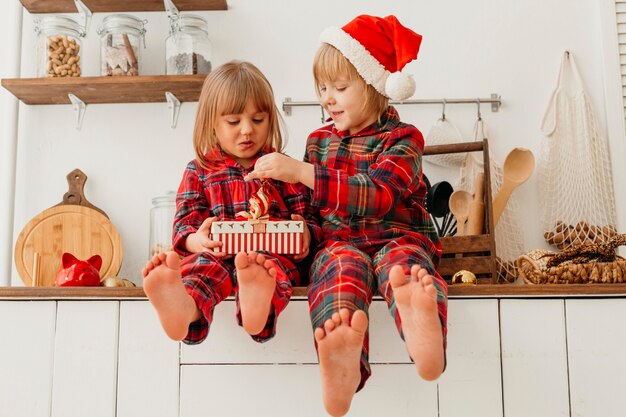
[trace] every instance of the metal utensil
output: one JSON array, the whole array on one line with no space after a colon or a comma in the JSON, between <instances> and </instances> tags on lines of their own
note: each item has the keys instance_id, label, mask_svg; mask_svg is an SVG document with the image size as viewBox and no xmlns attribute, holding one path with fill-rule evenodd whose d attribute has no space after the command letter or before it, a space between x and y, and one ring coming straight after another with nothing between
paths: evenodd
<instances>
[{"instance_id":1,"label":"metal utensil","mask_svg":"<svg viewBox=\"0 0 626 417\"><path fill-rule=\"evenodd\" d=\"M430 212L434 219L437 230L439 236L443 236L443 229L441 224L437 220L437 218L444 218L449 212L449 199L453 191L452 185L446 181L442 181L433 185L429 190L430 208Z\"/></svg>"}]
</instances>

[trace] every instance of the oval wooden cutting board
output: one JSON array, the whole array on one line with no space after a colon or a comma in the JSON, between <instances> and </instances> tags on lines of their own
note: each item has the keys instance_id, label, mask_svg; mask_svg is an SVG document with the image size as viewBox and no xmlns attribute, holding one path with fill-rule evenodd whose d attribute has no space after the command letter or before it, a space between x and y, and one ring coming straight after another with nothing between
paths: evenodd
<instances>
[{"instance_id":1,"label":"oval wooden cutting board","mask_svg":"<svg viewBox=\"0 0 626 417\"><path fill-rule=\"evenodd\" d=\"M81 191L86 178L82 172L76 170L67 175L70 189L80 189L77 193L82 199L77 200L83 205L63 204L52 207L35 216L22 230L16 242L14 257L17 271L26 286L54 286L56 275L61 267L61 260L63 252L69 252L79 259L86 260L93 255L98 254L102 257L102 266L100 270L101 279L117 275L121 266L123 254L120 236L114 226L105 214L87 201ZM79 181L78 186L70 181Z\"/></svg>"}]
</instances>

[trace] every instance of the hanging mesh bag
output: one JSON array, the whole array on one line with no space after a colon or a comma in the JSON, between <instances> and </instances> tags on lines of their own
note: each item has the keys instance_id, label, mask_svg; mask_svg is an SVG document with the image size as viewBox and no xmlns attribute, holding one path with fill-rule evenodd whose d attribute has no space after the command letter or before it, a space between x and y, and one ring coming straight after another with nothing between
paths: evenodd
<instances>
[{"instance_id":1,"label":"hanging mesh bag","mask_svg":"<svg viewBox=\"0 0 626 417\"><path fill-rule=\"evenodd\" d=\"M444 145L463 142L463 138L460 132L456 126L450 122L448 118L444 115L436 121L430 129L425 140L425 144L429 146L436 145ZM463 153L452 153L448 154L442 154L423 156L424 161L437 165L447 167L458 167L463 163L464 155Z\"/></svg>"},{"instance_id":2,"label":"hanging mesh bag","mask_svg":"<svg viewBox=\"0 0 626 417\"><path fill-rule=\"evenodd\" d=\"M609 240L617 234L615 227L616 213L608 145L598 128L589 97L586 93L572 54L566 51L562 59L557 86L550 98L541 125L541 131L544 136L541 146L541 154L538 166L538 187L542 203L541 219L545 240L559 249L566 249L588 243L601 243Z\"/></svg>"},{"instance_id":3,"label":"hanging mesh bag","mask_svg":"<svg viewBox=\"0 0 626 417\"><path fill-rule=\"evenodd\" d=\"M519 205L516 195L512 192L495 228L496 257L497 265L497 281L512 283L518 278L516 260L524 250L523 233L520 227ZM477 173L484 173L484 167L483 158L478 156L476 152L470 152L465 155L460 171L460 183L458 188L473 193L475 180ZM492 196L496 196L504 180L502 165L496 161L490 154L489 158ZM483 120L480 118L475 122L473 136L475 141L488 138L487 128Z\"/></svg>"}]
</instances>

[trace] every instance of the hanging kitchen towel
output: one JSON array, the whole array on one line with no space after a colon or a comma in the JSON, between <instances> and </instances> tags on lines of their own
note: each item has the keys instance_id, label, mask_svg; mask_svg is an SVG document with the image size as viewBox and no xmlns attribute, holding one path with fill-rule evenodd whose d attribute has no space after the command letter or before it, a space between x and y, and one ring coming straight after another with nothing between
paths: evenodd
<instances>
[{"instance_id":1,"label":"hanging kitchen towel","mask_svg":"<svg viewBox=\"0 0 626 417\"><path fill-rule=\"evenodd\" d=\"M541 154L538 166L538 186L542 204L541 219L545 240L559 249L565 249L588 242L598 242L607 241L615 235L616 212L608 144L597 125L590 100L585 90L573 56L570 52L565 51L563 55L557 85L550 98L541 125L541 130L544 137L541 144Z\"/></svg>"},{"instance_id":2,"label":"hanging kitchen towel","mask_svg":"<svg viewBox=\"0 0 626 417\"><path fill-rule=\"evenodd\" d=\"M524 251L523 232L520 227L519 204L514 192L510 197L504 210L495 228L495 236L498 282L513 282L518 278L516 260ZM457 189L461 189L473 193L475 188L474 182L477 174L485 171L482 155L476 152L468 152L460 168L460 182ZM502 165L490 155L489 159L492 197L497 195L504 180ZM489 136L486 124L480 117L475 123L473 133L473 141L481 141Z\"/></svg>"}]
</instances>

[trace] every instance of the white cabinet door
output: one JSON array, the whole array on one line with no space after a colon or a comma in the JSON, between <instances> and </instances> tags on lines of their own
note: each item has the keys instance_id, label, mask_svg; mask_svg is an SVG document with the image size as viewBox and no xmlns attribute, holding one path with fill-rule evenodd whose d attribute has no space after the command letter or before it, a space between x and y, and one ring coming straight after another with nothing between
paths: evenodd
<instances>
[{"instance_id":1,"label":"white cabinet door","mask_svg":"<svg viewBox=\"0 0 626 417\"><path fill-rule=\"evenodd\" d=\"M228 417L237 416L318 417L327 415L323 407L318 365L182 365L181 370L181 410L180 417ZM399 365L372 366L373 373L365 388L354 397L351 409L346 417L379 417L383 416L404 417L437 417L437 399L436 384L427 384L420 380L413 365Z\"/></svg>"},{"instance_id":2,"label":"white cabinet door","mask_svg":"<svg viewBox=\"0 0 626 417\"><path fill-rule=\"evenodd\" d=\"M370 352L370 363L397 363L412 364L411 360L406 350L405 345L398 332L393 319L389 312L386 302L382 300L375 300L370 306L369 312Z\"/></svg>"},{"instance_id":3,"label":"white cabinet door","mask_svg":"<svg viewBox=\"0 0 626 417\"><path fill-rule=\"evenodd\" d=\"M54 333L56 317L56 303L52 301L39 302L21 301L0 301L0 337L2 345L0 359L0 415L15 417L42 417L50 415Z\"/></svg>"},{"instance_id":4,"label":"white cabinet door","mask_svg":"<svg viewBox=\"0 0 626 417\"><path fill-rule=\"evenodd\" d=\"M117 399L117 417L174 417L178 416L179 396L179 343L168 338L162 329L155 311L148 301L121 301L120 308L119 353Z\"/></svg>"},{"instance_id":5,"label":"white cabinet door","mask_svg":"<svg viewBox=\"0 0 626 417\"><path fill-rule=\"evenodd\" d=\"M439 380L439 417L502 417L502 396L498 300L450 300L448 307L448 330L447 369Z\"/></svg>"},{"instance_id":6,"label":"white cabinet door","mask_svg":"<svg viewBox=\"0 0 626 417\"><path fill-rule=\"evenodd\" d=\"M119 302L115 301L59 301L58 308L54 360L54 374L52 392L52 417L115 417L118 334Z\"/></svg>"},{"instance_id":7,"label":"white cabinet door","mask_svg":"<svg viewBox=\"0 0 626 417\"><path fill-rule=\"evenodd\" d=\"M438 417L437 386L436 382L427 382L420 379L414 364L405 364L372 365L372 374L363 389L355 395L348 417L393 417Z\"/></svg>"},{"instance_id":8,"label":"white cabinet door","mask_svg":"<svg viewBox=\"0 0 626 417\"><path fill-rule=\"evenodd\" d=\"M566 303L571 409L571 415L579 417L622 417L626 415L626 396L624 392L626 385L626 356L623 351L626 344L626 299L604 299L586 300L566 300Z\"/></svg>"},{"instance_id":9,"label":"white cabinet door","mask_svg":"<svg viewBox=\"0 0 626 417\"><path fill-rule=\"evenodd\" d=\"M318 417L326 415L322 402L318 367L314 365L266 365L181 365L181 382L180 417L245 417L249 416L302 417Z\"/></svg>"},{"instance_id":10,"label":"white cabinet door","mask_svg":"<svg viewBox=\"0 0 626 417\"><path fill-rule=\"evenodd\" d=\"M306 300L292 300L279 318L276 337L264 344L259 344L253 341L242 328L237 325L235 317L236 306L233 300L227 300L215 308L214 319L207 339L199 345L182 345L181 361L183 364L240 363L317 363L317 357L314 347L308 304ZM411 363L403 342L398 333L384 301L376 299L370 307L370 363Z\"/></svg>"},{"instance_id":11,"label":"white cabinet door","mask_svg":"<svg viewBox=\"0 0 626 417\"><path fill-rule=\"evenodd\" d=\"M252 340L242 327L238 326L235 318L236 308L235 302L230 299L219 304L215 310L213 323L207 338L203 343L196 345L182 345L181 363L201 363L205 364L216 363L317 363L317 356L314 347L314 339L306 300L292 300L281 314L278 320L276 337L265 343L258 343Z\"/></svg>"},{"instance_id":12,"label":"white cabinet door","mask_svg":"<svg viewBox=\"0 0 626 417\"><path fill-rule=\"evenodd\" d=\"M500 306L504 403L504 414L508 417L545 417L570 416L567 368L567 352L565 328L565 309L563 300L500 300Z\"/></svg>"}]
</instances>

